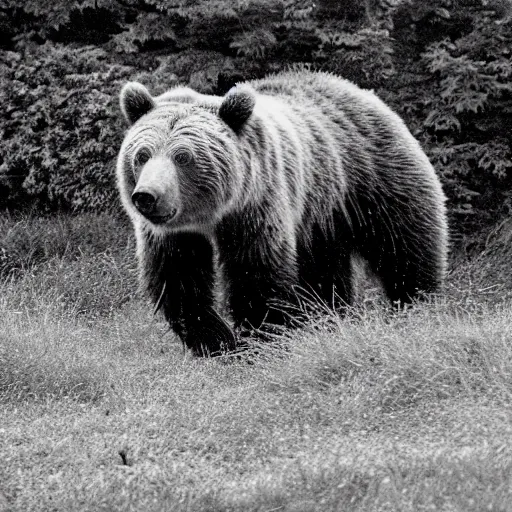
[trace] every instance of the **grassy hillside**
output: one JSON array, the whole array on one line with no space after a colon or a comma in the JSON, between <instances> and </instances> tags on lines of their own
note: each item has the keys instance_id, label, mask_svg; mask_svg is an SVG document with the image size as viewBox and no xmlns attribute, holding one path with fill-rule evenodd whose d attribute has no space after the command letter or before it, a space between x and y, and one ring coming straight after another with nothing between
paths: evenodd
<instances>
[{"instance_id":1,"label":"grassy hillside","mask_svg":"<svg viewBox=\"0 0 512 512\"><path fill-rule=\"evenodd\" d=\"M361 305L343 321L327 313L302 332L295 332L242 358L194 359L183 348L137 292L131 232L125 221L105 216L29 218L4 217L0 222L0 317L0 511L301 511L512 511L512 467L512 303L508 294L508 225L491 235L486 252L473 260L454 263L445 294L431 302L391 317L379 308L373 288L363 296Z\"/></svg>"}]
</instances>

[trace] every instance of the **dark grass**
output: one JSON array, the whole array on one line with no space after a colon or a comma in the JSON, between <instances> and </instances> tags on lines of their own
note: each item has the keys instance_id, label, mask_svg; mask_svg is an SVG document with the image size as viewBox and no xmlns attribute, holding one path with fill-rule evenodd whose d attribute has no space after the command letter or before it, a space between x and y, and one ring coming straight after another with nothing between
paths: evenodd
<instances>
[{"instance_id":1,"label":"dark grass","mask_svg":"<svg viewBox=\"0 0 512 512\"><path fill-rule=\"evenodd\" d=\"M43 216L32 214L2 212L0 219L0 276L6 277L10 275L19 276L33 269L39 264L55 259L70 261L103 254L119 256L123 254L128 247L134 244L128 220L122 216L107 214L103 215L89 214L74 215L50 214Z\"/></svg>"}]
</instances>

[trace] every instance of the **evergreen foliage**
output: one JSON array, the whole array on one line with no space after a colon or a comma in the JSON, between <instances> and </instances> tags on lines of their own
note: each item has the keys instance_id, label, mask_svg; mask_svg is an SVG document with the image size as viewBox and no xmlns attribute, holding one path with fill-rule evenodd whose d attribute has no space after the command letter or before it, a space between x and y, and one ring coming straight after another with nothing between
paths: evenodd
<instances>
[{"instance_id":1,"label":"evergreen foliage","mask_svg":"<svg viewBox=\"0 0 512 512\"><path fill-rule=\"evenodd\" d=\"M103 209L113 202L114 194L114 171L112 167L120 140L121 127L114 112L117 88L128 76L127 69L119 65L106 65L103 50L89 47L72 50L57 44L46 44L33 50L26 48L22 59L17 52L4 52L1 64L4 70L3 82L10 84L1 91L1 101L4 111L0 127L3 149L0 162L0 186L11 201L24 199L39 200L41 207L71 207L77 209Z\"/></svg>"},{"instance_id":2,"label":"evergreen foliage","mask_svg":"<svg viewBox=\"0 0 512 512\"><path fill-rule=\"evenodd\" d=\"M76 1L56 0L50 5L40 0L0 0L1 58L3 88L0 94L4 111L0 126L4 149L0 157L0 200L9 204L38 200L42 208L105 209L114 201L113 166L123 127L118 114L117 94L123 80L142 79L155 94L181 83L207 93L223 94L238 80L254 78L295 65L332 71L368 88L372 88L398 111L424 146L444 182L454 217L471 227L510 212L512 205L511 111L512 107L511 74L512 0L378 0L352 1L308 0L88 0Z\"/></svg>"},{"instance_id":3,"label":"evergreen foliage","mask_svg":"<svg viewBox=\"0 0 512 512\"><path fill-rule=\"evenodd\" d=\"M420 138L440 175L450 199L452 214L470 226L495 221L497 215L511 213L512 161L512 82L511 78L512 2L495 2L492 7L489 2L473 0L460 0L456 2L437 0L427 7L418 1L402 7L395 15L395 26L411 22L408 28L396 28L395 37L412 41L413 56L404 52L399 57L403 61L395 64L404 72L395 74L392 88L386 85L388 99L407 120L414 133Z\"/></svg>"}]
</instances>

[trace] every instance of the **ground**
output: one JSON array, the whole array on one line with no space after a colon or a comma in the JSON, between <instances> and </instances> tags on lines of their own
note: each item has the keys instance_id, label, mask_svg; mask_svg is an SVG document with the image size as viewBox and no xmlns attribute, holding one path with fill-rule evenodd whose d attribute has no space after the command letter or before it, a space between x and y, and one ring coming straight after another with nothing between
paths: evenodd
<instances>
[{"instance_id":1,"label":"ground","mask_svg":"<svg viewBox=\"0 0 512 512\"><path fill-rule=\"evenodd\" d=\"M105 216L43 219L6 216L0 222L2 280L0 284L0 461L0 511L172 510L177 511L453 511L512 511L512 467L512 306L508 273L510 224L501 225L489 238L486 250L468 258L456 254L444 294L395 317L385 313L370 286L356 309L343 321L326 312L304 330L290 333L242 358L196 359L186 352L137 292L131 232L125 221Z\"/></svg>"}]
</instances>

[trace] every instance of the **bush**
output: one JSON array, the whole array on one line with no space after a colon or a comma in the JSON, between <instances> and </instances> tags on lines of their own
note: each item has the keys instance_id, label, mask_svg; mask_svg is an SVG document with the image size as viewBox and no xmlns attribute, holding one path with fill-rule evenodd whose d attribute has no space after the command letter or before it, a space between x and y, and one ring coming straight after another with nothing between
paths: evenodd
<instances>
[{"instance_id":1,"label":"bush","mask_svg":"<svg viewBox=\"0 0 512 512\"><path fill-rule=\"evenodd\" d=\"M0 6L0 26L6 29L0 41L9 50L1 55L4 89L0 94L5 114L0 124L5 151L0 157L0 198L8 196L9 203L38 201L41 208L104 209L115 203L113 166L124 128L117 109L117 94L123 80L140 78L156 95L177 84L188 85L204 93L223 94L238 80L255 78L296 65L335 72L365 87L375 89L403 118L424 147L441 176L457 226L480 226L512 211L511 154L512 67L510 59L512 4L509 0L435 0L426 4L420 0L372 0L343 2L300 0L229 0L173 2L166 0L87 0L70 4L61 0L44 9L38 1L5 0Z\"/></svg>"},{"instance_id":2,"label":"bush","mask_svg":"<svg viewBox=\"0 0 512 512\"><path fill-rule=\"evenodd\" d=\"M3 83L9 84L0 92L4 113L0 126L4 149L0 162L0 183L9 202L38 199L47 208L63 207L77 209L104 209L114 202L114 172L113 163L121 138L122 123L113 100L122 82L128 78L130 69L122 66L107 64L103 50L90 47L71 49L58 45L47 44L36 49L28 49L23 53L6 52L2 57L5 75Z\"/></svg>"},{"instance_id":3,"label":"bush","mask_svg":"<svg viewBox=\"0 0 512 512\"><path fill-rule=\"evenodd\" d=\"M511 144L512 80L511 50L508 42L512 36L512 24L509 18L499 18L504 13L494 10L482 11L484 2L465 0L449 4L441 0L429 4L428 8L418 0L400 12L401 28L407 20L417 27L411 32L403 32L398 27L394 35L411 39L418 60L412 61L409 55L401 55L405 62L398 64L404 72L396 73L383 94L406 119L413 132L423 143L434 165L440 174L450 200L451 212L460 228L461 223L473 227L495 221L498 216L512 212L512 148ZM431 30L426 32L424 26L430 26Z\"/></svg>"}]
</instances>

